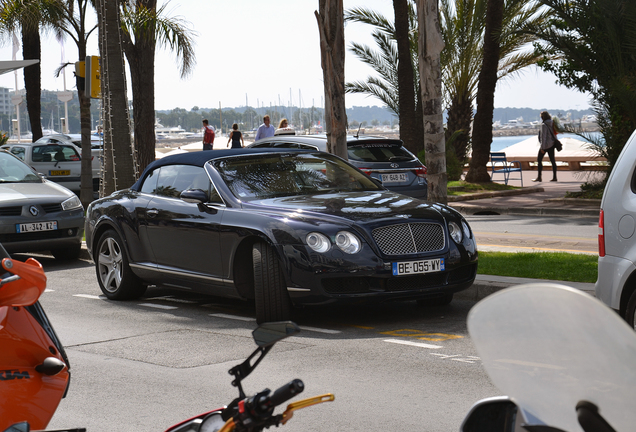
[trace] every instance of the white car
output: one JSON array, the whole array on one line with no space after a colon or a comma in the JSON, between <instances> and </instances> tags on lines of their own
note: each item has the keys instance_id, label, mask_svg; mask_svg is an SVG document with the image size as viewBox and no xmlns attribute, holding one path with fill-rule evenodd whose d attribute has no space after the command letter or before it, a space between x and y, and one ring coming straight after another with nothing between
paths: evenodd
<instances>
[{"instance_id":1,"label":"white car","mask_svg":"<svg viewBox=\"0 0 636 432\"><path fill-rule=\"evenodd\" d=\"M66 187L75 192L80 191L81 165L81 148L74 141L71 136L61 134L44 136L33 143L29 142L23 143L11 143L5 144L1 148L7 150L22 160L38 172L42 174L47 178ZM101 176L101 151L99 147L91 150L93 186L94 191L98 189Z\"/></svg>"},{"instance_id":2,"label":"white car","mask_svg":"<svg viewBox=\"0 0 636 432\"><path fill-rule=\"evenodd\" d=\"M599 221L599 244L598 277L595 288L596 297L615 310L627 321L629 325L636 329L636 173L636 130L626 144L613 168L606 185L601 205Z\"/></svg>"}]
</instances>

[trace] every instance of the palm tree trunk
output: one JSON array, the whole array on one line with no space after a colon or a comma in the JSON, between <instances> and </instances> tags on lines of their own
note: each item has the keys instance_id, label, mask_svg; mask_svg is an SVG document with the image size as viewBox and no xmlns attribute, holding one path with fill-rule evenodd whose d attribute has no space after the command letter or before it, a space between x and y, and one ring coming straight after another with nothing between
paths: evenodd
<instances>
[{"instance_id":1,"label":"palm tree trunk","mask_svg":"<svg viewBox=\"0 0 636 432\"><path fill-rule=\"evenodd\" d=\"M399 117L400 137L404 143L405 147L417 155L423 148L423 127L422 114L418 115L416 107L416 94L414 74L409 37L409 5L407 0L393 0L395 23L395 38L397 43L398 55L398 66L397 73L399 108Z\"/></svg>"},{"instance_id":2,"label":"palm tree trunk","mask_svg":"<svg viewBox=\"0 0 636 432\"><path fill-rule=\"evenodd\" d=\"M41 122L41 66L39 62L35 64L24 68L24 78L26 93L26 101L32 134L32 141L34 142L43 136ZM23 60L34 59L40 60L41 56L41 44L38 26L22 25Z\"/></svg>"},{"instance_id":3,"label":"palm tree trunk","mask_svg":"<svg viewBox=\"0 0 636 432\"><path fill-rule=\"evenodd\" d=\"M327 151L348 160L346 139L347 121L345 101L344 78L345 53L344 32L344 17L343 0L319 0L319 11L315 11L319 29L321 53L321 63L323 71L323 77L325 92L325 121L327 136Z\"/></svg>"},{"instance_id":4,"label":"palm tree trunk","mask_svg":"<svg viewBox=\"0 0 636 432\"><path fill-rule=\"evenodd\" d=\"M467 95L462 96L458 95L454 95L451 101L447 114L447 128L446 137L447 141L457 130L462 132L452 143L453 148L458 160L463 164L467 156L468 149L470 142L470 132L473 113L472 108L472 98Z\"/></svg>"},{"instance_id":5,"label":"palm tree trunk","mask_svg":"<svg viewBox=\"0 0 636 432\"><path fill-rule=\"evenodd\" d=\"M113 173L113 181L105 182L102 191L103 195L110 194L113 190L129 188L136 181L136 174L131 145L130 129L127 106L126 87L124 70L123 53L120 42L120 35L119 0L100 0L100 8L98 12L100 24L100 35L102 59L102 96L105 125L106 126L105 141L112 150L112 171L104 171L104 175Z\"/></svg>"},{"instance_id":6,"label":"palm tree trunk","mask_svg":"<svg viewBox=\"0 0 636 432\"><path fill-rule=\"evenodd\" d=\"M138 169L140 174L150 162L155 161L155 152L156 140L154 127L155 123L155 103L154 99L155 89L154 74L147 71L154 71L155 63L156 37L156 29L154 27L145 29L137 29L134 45L129 35L122 35L125 56L128 61L131 77L131 85L133 100L134 145ZM156 12L157 0L137 0L137 7L142 7Z\"/></svg>"},{"instance_id":7,"label":"palm tree trunk","mask_svg":"<svg viewBox=\"0 0 636 432\"><path fill-rule=\"evenodd\" d=\"M447 182L445 144L443 121L440 55L444 45L441 35L438 14L437 0L417 0L419 36L418 46L419 54L419 65L421 84L421 95L423 110L424 138L425 152L428 175L428 194L427 201L445 203L447 202Z\"/></svg>"},{"instance_id":8,"label":"palm tree trunk","mask_svg":"<svg viewBox=\"0 0 636 432\"><path fill-rule=\"evenodd\" d=\"M491 181L487 168L492 140L492 129L494 106L494 96L497 80L497 73L500 54L499 35L503 18L504 0L488 0L486 16L484 41L483 62L479 77L477 96L477 112L475 116L473 138L473 151L469 170L466 177L467 182L487 182Z\"/></svg>"},{"instance_id":9,"label":"palm tree trunk","mask_svg":"<svg viewBox=\"0 0 636 432\"><path fill-rule=\"evenodd\" d=\"M154 84L154 75L146 72L149 70L154 70L155 58L155 54L154 43L146 45L143 49L139 49L139 41L134 50L136 54L130 56L126 50L131 76L131 83L134 105L133 109L134 141L140 173L151 162L155 160L155 152L156 140L154 127L155 123Z\"/></svg>"}]
</instances>

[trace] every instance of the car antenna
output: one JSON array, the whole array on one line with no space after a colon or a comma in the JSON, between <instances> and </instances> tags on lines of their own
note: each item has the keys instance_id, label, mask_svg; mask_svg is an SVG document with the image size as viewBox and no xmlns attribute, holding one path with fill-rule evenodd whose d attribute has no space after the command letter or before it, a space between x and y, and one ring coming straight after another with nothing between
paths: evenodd
<instances>
[{"instance_id":1,"label":"car antenna","mask_svg":"<svg viewBox=\"0 0 636 432\"><path fill-rule=\"evenodd\" d=\"M361 124L360 122L358 130L354 136L355 138L359 138L359 133L361 128Z\"/></svg>"}]
</instances>

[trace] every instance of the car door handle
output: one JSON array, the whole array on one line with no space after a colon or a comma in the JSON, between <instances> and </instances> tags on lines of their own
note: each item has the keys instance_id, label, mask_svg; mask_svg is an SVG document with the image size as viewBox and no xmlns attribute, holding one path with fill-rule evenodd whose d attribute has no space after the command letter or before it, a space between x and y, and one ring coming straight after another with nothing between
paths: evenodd
<instances>
[{"instance_id":1,"label":"car door handle","mask_svg":"<svg viewBox=\"0 0 636 432\"><path fill-rule=\"evenodd\" d=\"M157 216L159 212L158 211L157 209L149 209L151 210L147 210L147 212L146 212L149 217L153 217Z\"/></svg>"}]
</instances>

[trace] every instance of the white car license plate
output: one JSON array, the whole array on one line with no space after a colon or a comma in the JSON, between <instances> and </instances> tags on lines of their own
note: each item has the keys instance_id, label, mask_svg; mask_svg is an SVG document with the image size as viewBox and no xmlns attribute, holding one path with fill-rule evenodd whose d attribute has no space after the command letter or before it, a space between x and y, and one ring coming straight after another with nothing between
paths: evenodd
<instances>
[{"instance_id":1,"label":"white car license plate","mask_svg":"<svg viewBox=\"0 0 636 432\"><path fill-rule=\"evenodd\" d=\"M439 272L445 270L444 258L438 258L436 259L422 260L406 262L396 262L392 263L392 272L394 276L429 273L434 272Z\"/></svg>"},{"instance_id":2,"label":"white car license plate","mask_svg":"<svg viewBox=\"0 0 636 432\"><path fill-rule=\"evenodd\" d=\"M41 231L46 231L57 230L57 221L48 221L46 222L41 222L21 224L16 224L16 229L17 233L23 233Z\"/></svg>"},{"instance_id":3,"label":"white car license plate","mask_svg":"<svg viewBox=\"0 0 636 432\"><path fill-rule=\"evenodd\" d=\"M392 173L390 174L381 174L381 179L382 183L392 183L405 182L409 179L406 173Z\"/></svg>"}]
</instances>

